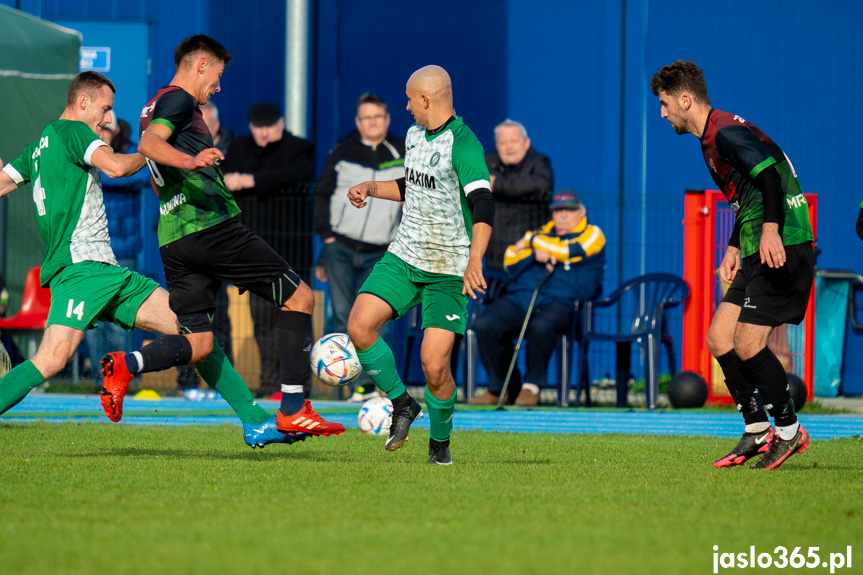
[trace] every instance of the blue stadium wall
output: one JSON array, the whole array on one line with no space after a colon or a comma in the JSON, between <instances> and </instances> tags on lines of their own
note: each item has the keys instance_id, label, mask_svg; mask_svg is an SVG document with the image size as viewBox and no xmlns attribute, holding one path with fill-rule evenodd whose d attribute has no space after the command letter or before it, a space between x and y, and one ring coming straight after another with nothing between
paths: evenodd
<instances>
[{"instance_id":1,"label":"blue stadium wall","mask_svg":"<svg viewBox=\"0 0 863 575\"><path fill-rule=\"evenodd\" d=\"M779 143L793 161L805 191L819 194L819 267L863 271L863 245L854 233L854 222L863 193L854 179L852 112L861 92L863 47L857 24L863 17L863 4L854 0L706 0L701 2L629 0L598 2L586 0L440 0L434 3L384 0L323 0L312 3L311 93L308 134L316 142L319 170L329 149L353 128L353 102L366 89L380 94L391 104L394 132L403 132L412 120L404 108L404 82L416 67L435 62L447 68L454 80L456 108L488 149L493 148L493 125L507 116L525 123L536 148L552 157L557 185L581 189L588 203L625 206L620 215L604 211L599 222L620 246L609 257L609 285L643 271L664 270L680 272L682 239L677 212L651 208L682 202L683 189L714 187L692 136L677 136L659 116L659 108L647 85L654 70L680 57L695 60L704 68L713 105L753 121ZM179 40L192 33L208 33L219 39L235 54L217 101L224 123L246 133L245 111L261 99L284 100L285 5L283 1L168 0L2 0L3 4L52 21L138 22L150 25L150 93L169 81L173 72L172 51ZM849 332L844 373L845 393L863 393L863 372L862 335Z\"/></svg>"}]
</instances>

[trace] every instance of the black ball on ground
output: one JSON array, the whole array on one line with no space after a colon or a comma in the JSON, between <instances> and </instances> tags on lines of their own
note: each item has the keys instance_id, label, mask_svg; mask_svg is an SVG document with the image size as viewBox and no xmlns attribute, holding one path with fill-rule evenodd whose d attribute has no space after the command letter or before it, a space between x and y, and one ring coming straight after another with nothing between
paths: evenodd
<instances>
[{"instance_id":1,"label":"black ball on ground","mask_svg":"<svg viewBox=\"0 0 863 575\"><path fill-rule=\"evenodd\" d=\"M687 371L682 371L673 375L668 386L668 397L672 406L676 408L691 408L702 407L706 402L708 395L708 388L704 379L701 375L695 372Z\"/></svg>"},{"instance_id":2,"label":"black ball on ground","mask_svg":"<svg viewBox=\"0 0 863 575\"><path fill-rule=\"evenodd\" d=\"M788 373L787 376L789 391L794 404L795 412L799 412L807 402L807 390L805 384L801 378L792 373Z\"/></svg>"}]
</instances>

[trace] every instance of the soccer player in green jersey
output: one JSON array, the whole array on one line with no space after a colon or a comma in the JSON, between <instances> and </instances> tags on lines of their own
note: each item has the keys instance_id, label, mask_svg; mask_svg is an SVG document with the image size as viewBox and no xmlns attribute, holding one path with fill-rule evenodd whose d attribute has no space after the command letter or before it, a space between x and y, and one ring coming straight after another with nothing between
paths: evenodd
<instances>
[{"instance_id":1,"label":"soccer player in green jersey","mask_svg":"<svg viewBox=\"0 0 863 575\"><path fill-rule=\"evenodd\" d=\"M775 327L787 323L799 324L804 318L814 277L814 257L813 238L806 201L790 161L780 147L761 130L739 116L715 109L711 106L702 70L693 62L680 60L657 70L651 81L651 89L659 99L662 117L667 119L678 134L691 134L699 139L705 162L715 182L723 192L735 213L734 227L718 271L721 279L730 285L715 314L707 335L707 345L722 369L728 389L744 419L745 429L741 439L731 452L714 463L717 468L741 465L751 458L762 456L752 467L760 469L777 469L787 458L808 448L810 435L798 421L788 389L787 376L780 361L767 345L768 338ZM768 413L773 417L775 429L769 424Z\"/></svg>"},{"instance_id":2,"label":"soccer player in green jersey","mask_svg":"<svg viewBox=\"0 0 863 575\"><path fill-rule=\"evenodd\" d=\"M101 189L101 172L115 178L133 175L146 164L142 154L115 154L110 146L96 135L109 120L116 88L105 76L96 72L84 72L76 77L68 91L66 107L60 119L49 124L39 138L0 171L0 196L6 195L28 182L32 182L37 225L47 249L41 269L41 283L52 290L52 302L43 339L34 357L17 366L0 380L0 415L21 401L31 389L59 372L73 355L88 329L95 327L97 320L114 322L127 329L135 327L163 334L177 334L177 318L168 306L168 293L153 281L118 265L111 247ZM292 442L303 438L277 433L274 428L256 432L271 416L256 405L245 384L222 354L214 354L198 367L203 378L226 398L248 428L244 429L246 442L253 447L273 442Z\"/></svg>"},{"instance_id":3,"label":"soccer player in green jersey","mask_svg":"<svg viewBox=\"0 0 863 575\"><path fill-rule=\"evenodd\" d=\"M420 404L408 394L398 375L392 351L377 332L388 321L422 303L424 337L420 351L426 382L425 402L430 418L429 464L448 465L452 463L449 447L456 393L450 360L455 341L465 333L468 295L473 298L487 287L481 263L491 234L494 207L483 149L475 135L454 112L451 79L440 66L427 66L414 72L406 84L407 107L416 121L406 136L405 178L391 181L365 182L350 188L347 195L355 207L363 208L370 198L405 201L403 216L394 241L361 288L348 320L348 332L356 347L361 363L374 382L393 402L392 424L385 446L390 452L398 449L406 442L411 423L423 414Z\"/></svg>"}]
</instances>

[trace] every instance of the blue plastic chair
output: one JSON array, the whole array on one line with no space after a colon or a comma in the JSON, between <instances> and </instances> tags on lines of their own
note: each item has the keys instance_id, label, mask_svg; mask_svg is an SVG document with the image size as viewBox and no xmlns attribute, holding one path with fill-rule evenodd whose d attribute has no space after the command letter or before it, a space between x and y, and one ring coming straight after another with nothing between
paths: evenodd
<instances>
[{"instance_id":1,"label":"blue plastic chair","mask_svg":"<svg viewBox=\"0 0 863 575\"><path fill-rule=\"evenodd\" d=\"M690 298L690 288L680 276L664 273L653 273L630 279L607 297L582 303L582 329L579 356L579 374L587 374L587 354L591 341L616 342L616 368L617 407L626 407L630 369L631 347L634 342L641 344L645 371L646 406L650 409L657 407L658 395L660 352L661 344L665 344L668 353L669 369L674 374L676 368L672 342L667 330L665 311ZM608 321L600 322L596 316L597 309L614 308L613 317L617 320L613 328L607 328ZM576 393L576 402L579 398L581 390L585 390L585 404L590 406L589 387L589 376L580 378Z\"/></svg>"}]
</instances>

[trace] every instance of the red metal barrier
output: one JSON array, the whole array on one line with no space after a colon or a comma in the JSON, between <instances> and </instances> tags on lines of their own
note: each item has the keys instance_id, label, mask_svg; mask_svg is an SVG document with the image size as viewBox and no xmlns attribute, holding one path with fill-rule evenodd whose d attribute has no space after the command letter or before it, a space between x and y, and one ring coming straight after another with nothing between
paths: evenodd
<instances>
[{"instance_id":1,"label":"red metal barrier","mask_svg":"<svg viewBox=\"0 0 863 575\"><path fill-rule=\"evenodd\" d=\"M708 404L728 404L732 402L725 385L721 370L706 346L706 336L716 308L721 300L724 289L716 271L723 255L733 226L733 213L724 196L719 190L691 190L686 190L684 214L684 278L689 284L692 294L684 311L683 324L682 369L701 373L708 385ZM807 395L811 400L813 392L815 303L814 281L805 318L800 326L786 325L775 329L767 343L780 359L788 372L792 372L802 378L807 388ZM817 194L804 194L807 201L813 232L817 239Z\"/></svg>"}]
</instances>

